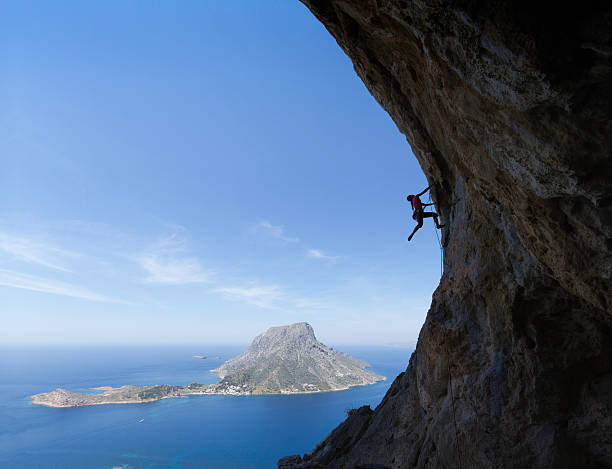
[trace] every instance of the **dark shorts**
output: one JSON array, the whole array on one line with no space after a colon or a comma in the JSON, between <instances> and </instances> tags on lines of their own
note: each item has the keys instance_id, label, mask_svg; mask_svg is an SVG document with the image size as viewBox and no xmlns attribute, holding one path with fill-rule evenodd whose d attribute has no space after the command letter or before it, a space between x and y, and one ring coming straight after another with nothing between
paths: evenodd
<instances>
[{"instance_id":1,"label":"dark shorts","mask_svg":"<svg viewBox=\"0 0 612 469\"><path fill-rule=\"evenodd\" d=\"M414 210L413 215L413 219L418 222L416 223L422 224L424 218L428 218L433 217L438 214L436 214L432 212L425 212L422 208L420 209Z\"/></svg>"}]
</instances>

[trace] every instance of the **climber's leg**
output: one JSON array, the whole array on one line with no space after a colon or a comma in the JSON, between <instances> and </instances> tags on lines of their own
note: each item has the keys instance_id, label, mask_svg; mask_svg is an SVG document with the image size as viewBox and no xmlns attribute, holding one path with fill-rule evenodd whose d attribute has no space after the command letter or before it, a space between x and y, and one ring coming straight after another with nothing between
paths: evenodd
<instances>
[{"instance_id":1,"label":"climber's leg","mask_svg":"<svg viewBox=\"0 0 612 469\"><path fill-rule=\"evenodd\" d=\"M408 241L411 241L412 238L416 232L417 231L423 226L423 220L424 214L422 209L418 210L416 210L413 215L413 218L417 221L417 225L414 229L410 236L408 237Z\"/></svg>"},{"instance_id":2,"label":"climber's leg","mask_svg":"<svg viewBox=\"0 0 612 469\"><path fill-rule=\"evenodd\" d=\"M446 225L440 225L438 221L438 214L434 212L424 212L422 216L424 218L433 218L436 226L436 228L440 229L441 228L445 226Z\"/></svg>"},{"instance_id":3,"label":"climber's leg","mask_svg":"<svg viewBox=\"0 0 612 469\"><path fill-rule=\"evenodd\" d=\"M439 222L437 213L433 213L434 223L435 221L436 228L440 229L444 227L446 225L440 225Z\"/></svg>"},{"instance_id":4,"label":"climber's leg","mask_svg":"<svg viewBox=\"0 0 612 469\"><path fill-rule=\"evenodd\" d=\"M411 241L412 238L416 232L417 231L423 226L422 220L421 220L414 229L410 236L408 237L408 241Z\"/></svg>"}]
</instances>

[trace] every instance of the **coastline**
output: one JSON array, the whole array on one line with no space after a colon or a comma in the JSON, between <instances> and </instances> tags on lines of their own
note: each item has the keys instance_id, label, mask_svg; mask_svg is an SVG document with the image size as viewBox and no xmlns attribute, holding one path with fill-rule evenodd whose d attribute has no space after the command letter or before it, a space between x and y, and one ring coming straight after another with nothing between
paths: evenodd
<instances>
[{"instance_id":1,"label":"coastline","mask_svg":"<svg viewBox=\"0 0 612 469\"><path fill-rule=\"evenodd\" d=\"M65 404L65 405L39 401L36 397L40 395L32 395L28 397L33 400L31 403L35 405L40 405L48 407L60 408L83 407L101 405L124 404L134 404L154 402L166 399L190 395L250 395L250 393L242 393L240 394L224 392L187 392L179 395L170 395L157 398L143 399L136 400L136 399L131 400L113 401L104 401L81 404Z\"/></svg>"},{"instance_id":2,"label":"coastline","mask_svg":"<svg viewBox=\"0 0 612 469\"><path fill-rule=\"evenodd\" d=\"M48 396L53 393L62 392L68 392L72 394L86 397L90 395L67 391L59 388L54 391L29 396L32 405L39 405L54 408L60 408L83 407L99 405L126 404L134 404L154 402L164 399L195 395L221 395L244 396L285 395L311 394L341 391L356 387L372 385L382 381L386 381L387 377L380 375L382 378L369 383L358 384L325 390L293 391L267 392L247 392L218 390L204 391L195 391L187 390L183 392L153 398L114 400L107 400L84 402L62 404L46 401L41 396ZM131 385L127 385L118 388L114 388L110 386L101 386L88 389L113 393ZM210 385L201 385L214 387L217 383Z\"/></svg>"}]
</instances>

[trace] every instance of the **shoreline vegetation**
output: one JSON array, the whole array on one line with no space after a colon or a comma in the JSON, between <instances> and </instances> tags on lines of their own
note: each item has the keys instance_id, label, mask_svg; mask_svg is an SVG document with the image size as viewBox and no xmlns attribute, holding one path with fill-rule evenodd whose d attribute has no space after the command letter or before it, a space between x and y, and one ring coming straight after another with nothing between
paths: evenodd
<instances>
[{"instance_id":1,"label":"shoreline vegetation","mask_svg":"<svg viewBox=\"0 0 612 469\"><path fill-rule=\"evenodd\" d=\"M307 394L341 391L357 386L363 386L375 383L367 383L322 390L286 390L271 392L258 392L242 391L235 387L223 389L217 386L219 383L208 385L196 383L192 383L186 386L156 385L145 386L125 385L120 387L102 386L88 389L93 390L104 391L103 394L92 394L75 392L60 388L50 392L37 394L30 396L32 404L58 408L80 407L98 405L148 403L170 398L194 395L229 395L238 396L261 395L284 395ZM386 380L386 377L382 376L374 382ZM172 390L166 388L178 388Z\"/></svg>"},{"instance_id":2,"label":"shoreline vegetation","mask_svg":"<svg viewBox=\"0 0 612 469\"><path fill-rule=\"evenodd\" d=\"M139 403L152 402L167 398L191 395L232 395L236 396L278 394L304 394L345 390L354 386L373 384L386 378L366 369L370 364L333 349L316 340L312 327L306 323L298 323L288 326L274 327L256 337L244 353L227 361L220 367L211 371L218 374L220 381L213 384L192 383L185 386L178 386L165 384L144 386L128 385L119 387L101 386L89 389L99 393L81 393L58 388L53 391L30 396L33 404L51 407L75 407L95 405ZM191 358L205 359L201 354Z\"/></svg>"},{"instance_id":3,"label":"shoreline vegetation","mask_svg":"<svg viewBox=\"0 0 612 469\"><path fill-rule=\"evenodd\" d=\"M108 386L102 386L89 389L104 392L100 394L81 393L59 388L50 392L37 394L30 396L33 404L42 405L50 407L75 407L96 405L141 403L152 402L167 398L191 395L217 394L232 395L247 395L251 393L241 391L235 387L222 387L217 383L209 385L194 383L184 386L160 385L141 386L127 385L115 388Z\"/></svg>"}]
</instances>

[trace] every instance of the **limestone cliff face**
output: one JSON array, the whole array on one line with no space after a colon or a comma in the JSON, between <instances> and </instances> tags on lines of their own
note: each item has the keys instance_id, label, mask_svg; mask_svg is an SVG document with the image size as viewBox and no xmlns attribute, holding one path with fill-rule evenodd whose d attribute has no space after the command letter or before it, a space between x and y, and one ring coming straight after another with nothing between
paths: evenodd
<instances>
[{"instance_id":1,"label":"limestone cliff face","mask_svg":"<svg viewBox=\"0 0 612 469\"><path fill-rule=\"evenodd\" d=\"M433 198L448 228L444 240L444 272L406 373L398 376L383 401L372 414L365 409L354 414L306 457L282 461L285 467L353 468L372 463L394 468L479 467L483 468L612 467L612 4L581 2L565 7L563 2L404 0L303 0L353 61L356 72L406 136L433 189ZM453 422L453 396L457 431Z\"/></svg>"}]
</instances>

